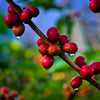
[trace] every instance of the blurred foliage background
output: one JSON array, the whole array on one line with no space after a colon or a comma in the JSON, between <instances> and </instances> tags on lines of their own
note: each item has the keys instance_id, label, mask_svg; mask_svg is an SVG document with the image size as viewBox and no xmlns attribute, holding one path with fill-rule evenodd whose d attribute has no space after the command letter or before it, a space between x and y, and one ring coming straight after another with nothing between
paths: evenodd
<instances>
[{"instance_id":1,"label":"blurred foliage background","mask_svg":"<svg viewBox=\"0 0 100 100\"><path fill-rule=\"evenodd\" d=\"M0 36L0 87L4 86L8 86L10 90L14 90L18 91L19 94L24 96L26 100L67 100L73 91L71 87L70 91L64 90L64 84L68 84L70 87L70 82L72 78L78 74L77 72L73 70L70 66L61 59L59 57L55 57L55 61L53 66L52 67L49 71L46 71L41 65L42 56L39 54L37 44L36 46L36 41L38 37L33 31L33 30L26 25L26 29L24 34L21 38L20 40L17 40L13 33L11 29L8 29L5 25L4 21L4 17L7 13L7 9L8 5L4 0L1 0L0 3ZM90 11L88 7L89 1L83 0L76 3L76 1L72 0L13 0L23 8L29 5L33 5L39 8L40 10L40 14L36 19L32 19L41 30L46 34L47 29L52 26L56 27L60 30L60 34L65 34L69 36L71 41L73 41L77 43L79 47L79 51L78 52L74 57L70 57L70 59L74 61L75 57L79 55L83 55L87 59L88 63L89 64L95 61L100 61L100 22L99 18L100 16L99 14L95 14ZM100 92L93 86L88 83L89 82L84 81L82 85L79 89L78 93L74 96L74 100L99 100L100 96ZM99 75L95 77L100 83L100 75Z\"/></svg>"}]
</instances>

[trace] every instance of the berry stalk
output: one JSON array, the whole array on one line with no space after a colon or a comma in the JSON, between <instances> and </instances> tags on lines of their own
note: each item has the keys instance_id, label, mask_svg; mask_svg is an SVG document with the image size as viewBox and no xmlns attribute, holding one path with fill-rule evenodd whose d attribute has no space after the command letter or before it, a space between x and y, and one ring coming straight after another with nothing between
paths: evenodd
<instances>
[{"instance_id":1,"label":"berry stalk","mask_svg":"<svg viewBox=\"0 0 100 100\"><path fill-rule=\"evenodd\" d=\"M27 24L40 36L47 45L51 45L52 44L40 30L32 21L29 21ZM66 62L79 73L80 73L80 67L78 66L67 57L63 51L63 49L61 53L59 56L60 57ZM18 10L18 6L16 6L16 4L12 1L14 0L6 0L15 10L20 17L22 11L19 9ZM84 79L86 80L92 84L98 89L100 90L100 85L95 79L91 78L92 79Z\"/></svg>"}]
</instances>

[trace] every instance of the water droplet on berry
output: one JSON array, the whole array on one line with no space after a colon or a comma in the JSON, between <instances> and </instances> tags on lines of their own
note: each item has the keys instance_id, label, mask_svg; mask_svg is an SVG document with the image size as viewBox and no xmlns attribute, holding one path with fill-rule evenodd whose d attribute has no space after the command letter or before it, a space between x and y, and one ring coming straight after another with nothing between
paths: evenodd
<instances>
[{"instance_id":1,"label":"water droplet on berry","mask_svg":"<svg viewBox=\"0 0 100 100\"><path fill-rule=\"evenodd\" d=\"M76 91L80 88L76 88L74 90Z\"/></svg>"},{"instance_id":2,"label":"water droplet on berry","mask_svg":"<svg viewBox=\"0 0 100 100\"><path fill-rule=\"evenodd\" d=\"M75 55L76 54L69 54L70 57L71 55L71 57Z\"/></svg>"},{"instance_id":3,"label":"water droplet on berry","mask_svg":"<svg viewBox=\"0 0 100 100\"><path fill-rule=\"evenodd\" d=\"M22 36L19 36L15 37L19 40L21 37Z\"/></svg>"}]
</instances>

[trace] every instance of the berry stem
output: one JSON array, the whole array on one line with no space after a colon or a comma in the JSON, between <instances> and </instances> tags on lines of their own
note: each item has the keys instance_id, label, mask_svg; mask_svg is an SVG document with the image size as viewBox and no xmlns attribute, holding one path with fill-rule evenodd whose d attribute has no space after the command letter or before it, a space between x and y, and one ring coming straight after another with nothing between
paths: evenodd
<instances>
[{"instance_id":1,"label":"berry stem","mask_svg":"<svg viewBox=\"0 0 100 100\"><path fill-rule=\"evenodd\" d=\"M47 45L51 45L52 44L40 30L30 19L30 22L28 22L28 25L40 36ZM80 67L78 66L67 57L63 51L62 49L62 53L58 56L60 57L66 62L79 73L80 71ZM16 5L13 1L14 0L6 0L15 10L20 17L22 11L20 11ZM86 80L89 82L93 85L98 89L100 90L100 85L95 79L91 78L92 79Z\"/></svg>"}]
</instances>

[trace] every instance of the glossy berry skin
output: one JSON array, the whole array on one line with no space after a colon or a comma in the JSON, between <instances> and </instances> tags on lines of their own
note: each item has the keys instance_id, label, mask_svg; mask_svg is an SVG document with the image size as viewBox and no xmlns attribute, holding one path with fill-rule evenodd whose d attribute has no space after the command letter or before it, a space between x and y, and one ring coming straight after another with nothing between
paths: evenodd
<instances>
[{"instance_id":1,"label":"glossy berry skin","mask_svg":"<svg viewBox=\"0 0 100 100\"><path fill-rule=\"evenodd\" d=\"M43 40L41 39L43 38L39 38L37 41L37 45L39 46L45 44Z\"/></svg>"},{"instance_id":2,"label":"glossy berry skin","mask_svg":"<svg viewBox=\"0 0 100 100\"><path fill-rule=\"evenodd\" d=\"M95 62L94 62L89 65L94 69L94 73L95 75L100 74L100 62L99 61Z\"/></svg>"},{"instance_id":3,"label":"glossy berry skin","mask_svg":"<svg viewBox=\"0 0 100 100\"><path fill-rule=\"evenodd\" d=\"M16 91L11 91L11 95L14 97L18 97L18 92Z\"/></svg>"},{"instance_id":4,"label":"glossy berry skin","mask_svg":"<svg viewBox=\"0 0 100 100\"><path fill-rule=\"evenodd\" d=\"M15 35L16 36L21 36L24 32L25 28L24 24L21 23L21 24L14 26L13 27L13 32Z\"/></svg>"},{"instance_id":5,"label":"glossy berry skin","mask_svg":"<svg viewBox=\"0 0 100 100\"><path fill-rule=\"evenodd\" d=\"M91 0L89 6L90 10L94 12L95 13L100 12L100 1L98 0Z\"/></svg>"},{"instance_id":6,"label":"glossy berry skin","mask_svg":"<svg viewBox=\"0 0 100 100\"><path fill-rule=\"evenodd\" d=\"M47 54L48 46L49 45L43 44L45 45L40 45L39 50L39 52L43 55Z\"/></svg>"},{"instance_id":7,"label":"glossy berry skin","mask_svg":"<svg viewBox=\"0 0 100 100\"><path fill-rule=\"evenodd\" d=\"M11 6L9 6L8 9L8 13L11 14L17 14L13 7ZM18 5L16 5L19 10L21 11L21 7Z\"/></svg>"},{"instance_id":8,"label":"glossy berry skin","mask_svg":"<svg viewBox=\"0 0 100 100\"><path fill-rule=\"evenodd\" d=\"M15 25L18 25L20 21L19 18L19 16L15 14L9 14L5 16L5 23L7 26L7 27L11 28Z\"/></svg>"},{"instance_id":9,"label":"glossy berry skin","mask_svg":"<svg viewBox=\"0 0 100 100\"><path fill-rule=\"evenodd\" d=\"M76 44L73 42L69 42L64 44L64 49L67 53L74 54L77 52L78 48L77 44Z\"/></svg>"},{"instance_id":10,"label":"glossy berry skin","mask_svg":"<svg viewBox=\"0 0 100 100\"><path fill-rule=\"evenodd\" d=\"M80 68L84 65L87 65L87 63L86 59L82 56L78 56L75 60L75 64L77 64Z\"/></svg>"},{"instance_id":11,"label":"glossy berry skin","mask_svg":"<svg viewBox=\"0 0 100 100\"><path fill-rule=\"evenodd\" d=\"M64 45L65 43L69 42L69 37L65 35L60 35L59 37L59 41L60 45Z\"/></svg>"},{"instance_id":12,"label":"glossy berry skin","mask_svg":"<svg viewBox=\"0 0 100 100\"><path fill-rule=\"evenodd\" d=\"M48 39L52 42L57 42L59 39L59 34L60 36L59 31L57 28L53 27L52 27L48 29L47 34Z\"/></svg>"},{"instance_id":13,"label":"glossy berry skin","mask_svg":"<svg viewBox=\"0 0 100 100\"><path fill-rule=\"evenodd\" d=\"M39 14L39 9L37 7L33 6L29 6L27 7L26 8L26 9L30 9L32 12L32 17L37 17Z\"/></svg>"},{"instance_id":14,"label":"glossy berry skin","mask_svg":"<svg viewBox=\"0 0 100 100\"><path fill-rule=\"evenodd\" d=\"M88 79L90 79L93 75L94 74L94 70L91 66L87 65L85 65L81 68L80 73L80 74L83 78Z\"/></svg>"},{"instance_id":15,"label":"glossy berry skin","mask_svg":"<svg viewBox=\"0 0 100 100\"><path fill-rule=\"evenodd\" d=\"M27 24L31 19L32 17L32 11L28 9L25 9L21 14L21 20L25 23Z\"/></svg>"},{"instance_id":16,"label":"glossy berry skin","mask_svg":"<svg viewBox=\"0 0 100 100\"><path fill-rule=\"evenodd\" d=\"M54 58L50 56L46 55L45 55L42 60L42 65L46 70L50 69L54 62Z\"/></svg>"},{"instance_id":17,"label":"glossy berry skin","mask_svg":"<svg viewBox=\"0 0 100 100\"><path fill-rule=\"evenodd\" d=\"M8 94L4 94L6 95L4 96L6 100L14 100L14 98L10 93L6 93Z\"/></svg>"},{"instance_id":18,"label":"glossy berry skin","mask_svg":"<svg viewBox=\"0 0 100 100\"><path fill-rule=\"evenodd\" d=\"M48 48L48 53L53 56L56 56L60 54L61 52L61 48L57 45L50 45Z\"/></svg>"},{"instance_id":19,"label":"glossy berry skin","mask_svg":"<svg viewBox=\"0 0 100 100\"><path fill-rule=\"evenodd\" d=\"M9 93L9 91L8 87L2 87L1 90L1 94L5 95L5 94Z\"/></svg>"},{"instance_id":20,"label":"glossy berry skin","mask_svg":"<svg viewBox=\"0 0 100 100\"><path fill-rule=\"evenodd\" d=\"M82 79L78 76L76 76L72 78L71 83L72 88L75 89L79 88L82 83Z\"/></svg>"}]
</instances>

